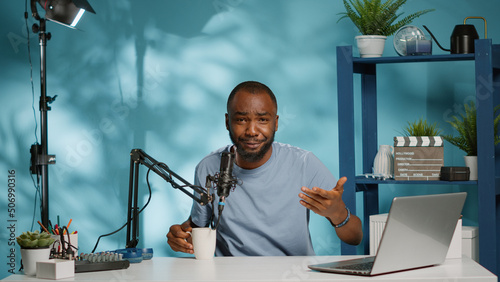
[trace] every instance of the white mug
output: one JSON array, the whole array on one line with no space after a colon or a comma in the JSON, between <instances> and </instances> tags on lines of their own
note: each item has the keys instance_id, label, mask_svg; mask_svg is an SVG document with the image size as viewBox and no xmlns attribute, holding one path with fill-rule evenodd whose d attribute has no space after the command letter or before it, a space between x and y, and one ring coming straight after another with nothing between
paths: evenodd
<instances>
[{"instance_id":1,"label":"white mug","mask_svg":"<svg viewBox=\"0 0 500 282\"><path fill-rule=\"evenodd\" d=\"M213 230L209 227L200 227L198 228L193 228L190 233L192 237L192 241L194 252L196 259L204 260L213 259L216 245L216 230Z\"/></svg>"}]
</instances>

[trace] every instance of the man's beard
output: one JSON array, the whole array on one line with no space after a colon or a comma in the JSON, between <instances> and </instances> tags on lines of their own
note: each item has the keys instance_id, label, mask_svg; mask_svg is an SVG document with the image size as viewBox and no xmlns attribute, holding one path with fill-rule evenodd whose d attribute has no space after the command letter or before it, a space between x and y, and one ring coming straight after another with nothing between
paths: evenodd
<instances>
[{"instance_id":1,"label":"man's beard","mask_svg":"<svg viewBox=\"0 0 500 282\"><path fill-rule=\"evenodd\" d=\"M273 141L274 142L275 133L274 130L270 139L266 138L259 140L260 139L250 138L247 139L239 138L236 140L229 130L229 135L231 140L235 146L239 157L241 157L244 161L249 162L257 162L261 160L269 150L272 146ZM251 141L264 142L263 147L259 151L255 152L251 152L245 151L242 147L239 142L245 142L247 141Z\"/></svg>"}]
</instances>

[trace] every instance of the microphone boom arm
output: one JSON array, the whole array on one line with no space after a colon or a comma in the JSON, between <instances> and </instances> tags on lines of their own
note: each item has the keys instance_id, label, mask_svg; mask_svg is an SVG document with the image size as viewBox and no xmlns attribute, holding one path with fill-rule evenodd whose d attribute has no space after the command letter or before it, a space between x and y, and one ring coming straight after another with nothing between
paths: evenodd
<instances>
[{"instance_id":1,"label":"microphone boom arm","mask_svg":"<svg viewBox=\"0 0 500 282\"><path fill-rule=\"evenodd\" d=\"M129 193L128 203L127 226L126 248L135 248L138 243L138 221L139 217L138 198L138 188L139 166L141 164L147 167L161 177L166 181L171 184L173 188L178 189L202 205L206 205L212 201L212 195L210 195L209 186L205 189L199 186L190 183L175 173L165 164L157 161L140 149L132 149L131 153L130 168ZM192 193L184 188L189 187L199 194L198 198ZM172 178L174 177L185 185L180 185Z\"/></svg>"}]
</instances>

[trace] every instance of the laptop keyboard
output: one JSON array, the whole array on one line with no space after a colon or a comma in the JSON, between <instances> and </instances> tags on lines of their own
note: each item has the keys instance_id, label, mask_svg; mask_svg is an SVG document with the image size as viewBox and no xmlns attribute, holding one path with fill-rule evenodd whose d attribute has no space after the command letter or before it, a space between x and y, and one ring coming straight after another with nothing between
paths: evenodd
<instances>
[{"instance_id":1,"label":"laptop keyboard","mask_svg":"<svg viewBox=\"0 0 500 282\"><path fill-rule=\"evenodd\" d=\"M340 266L336 266L335 268L340 269L352 270L361 271L368 271L372 269L373 265L373 260L372 262L368 262L356 264Z\"/></svg>"}]
</instances>

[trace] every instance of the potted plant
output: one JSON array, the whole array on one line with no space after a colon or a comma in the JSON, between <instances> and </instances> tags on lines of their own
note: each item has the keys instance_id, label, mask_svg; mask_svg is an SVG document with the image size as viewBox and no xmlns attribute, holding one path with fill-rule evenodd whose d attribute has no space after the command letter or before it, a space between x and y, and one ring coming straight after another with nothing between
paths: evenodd
<instances>
[{"instance_id":1,"label":"potted plant","mask_svg":"<svg viewBox=\"0 0 500 282\"><path fill-rule=\"evenodd\" d=\"M403 133L401 133L405 136L439 136L441 132L441 130L437 128L437 123L429 124L426 119L425 121L422 117L417 121L411 122L407 121L408 125L404 128L403 129Z\"/></svg>"},{"instance_id":2,"label":"potted plant","mask_svg":"<svg viewBox=\"0 0 500 282\"><path fill-rule=\"evenodd\" d=\"M343 0L344 5L346 12L340 13L341 17L339 21L345 18L349 18L363 35L355 37L361 57L379 57L382 55L386 38L394 33L400 28L411 23L415 19L435 9L427 9L413 13L397 21L402 14L397 12L408 0L387 0L383 4L381 0Z\"/></svg>"},{"instance_id":3,"label":"potted plant","mask_svg":"<svg viewBox=\"0 0 500 282\"><path fill-rule=\"evenodd\" d=\"M21 248L21 255L23 264L24 274L34 276L36 273L36 261L48 260L50 256L50 246L54 243L55 239L51 238L50 234L46 232L41 232L41 234L38 230L34 232L26 231L28 232L23 232L20 236L16 237L17 242Z\"/></svg>"},{"instance_id":4,"label":"potted plant","mask_svg":"<svg viewBox=\"0 0 500 282\"><path fill-rule=\"evenodd\" d=\"M437 123L428 123L426 119L421 118L413 122L408 122L407 126L403 128L402 136L398 136L394 137L394 151L395 157L394 166L395 174L394 178L397 180L440 180L440 170L444 163L443 139L440 135L441 131L438 127Z\"/></svg>"},{"instance_id":5,"label":"potted plant","mask_svg":"<svg viewBox=\"0 0 500 282\"><path fill-rule=\"evenodd\" d=\"M476 107L474 101L469 102L471 103L464 105L465 112L460 114L459 117L455 116L451 116L453 120L447 122L458 132L459 136L445 135L442 137L453 145L454 145L466 153L464 157L465 164L470 170L470 180L477 180L477 138ZM500 137L498 134L498 127L500 120L500 114L494 118L494 144L496 145L500 143ZM500 105L494 108L495 113L500 109Z\"/></svg>"}]
</instances>

